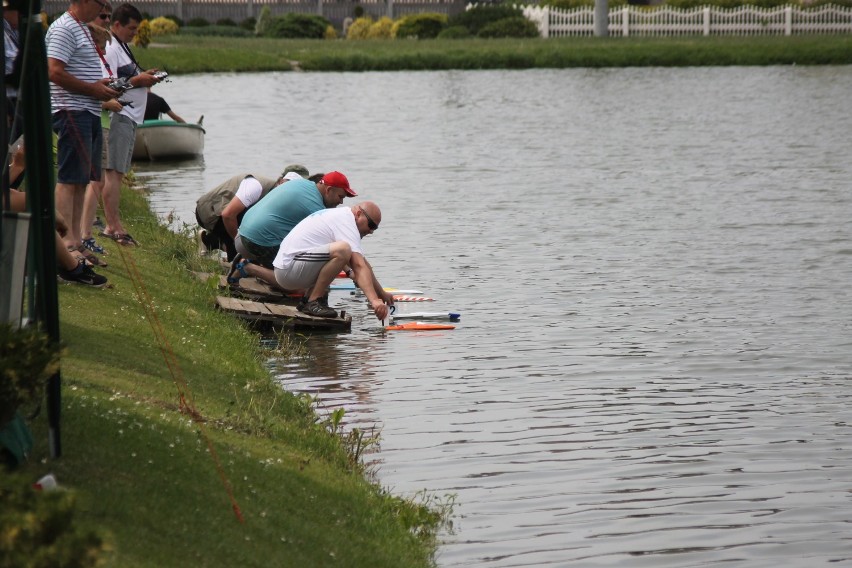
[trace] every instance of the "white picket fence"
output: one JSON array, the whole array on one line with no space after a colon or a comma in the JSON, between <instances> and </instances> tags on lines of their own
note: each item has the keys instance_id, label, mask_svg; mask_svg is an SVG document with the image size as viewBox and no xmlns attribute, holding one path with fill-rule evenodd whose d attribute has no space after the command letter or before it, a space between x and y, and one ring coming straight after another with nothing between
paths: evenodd
<instances>
[{"instance_id":1,"label":"white picket fence","mask_svg":"<svg viewBox=\"0 0 852 568\"><path fill-rule=\"evenodd\" d=\"M608 20L608 34L614 36L743 35L778 35L844 33L852 33L852 8L829 5L806 9L790 5L773 8L746 6L727 9L708 6L685 9L663 6L650 8L630 5L610 9ZM567 10L543 6L529 6L523 8L524 15L538 26L542 37L592 36L594 32L594 7L585 7Z\"/></svg>"}]
</instances>

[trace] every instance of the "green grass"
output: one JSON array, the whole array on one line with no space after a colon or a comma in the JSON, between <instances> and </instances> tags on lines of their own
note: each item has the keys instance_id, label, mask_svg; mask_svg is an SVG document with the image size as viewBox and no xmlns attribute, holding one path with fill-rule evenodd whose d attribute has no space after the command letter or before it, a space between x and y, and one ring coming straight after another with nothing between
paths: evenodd
<instances>
[{"instance_id":1,"label":"green grass","mask_svg":"<svg viewBox=\"0 0 852 568\"><path fill-rule=\"evenodd\" d=\"M852 35L764 36L743 37L601 38L417 40L296 40L253 38L192 37L176 35L157 38L153 47L136 50L142 66L163 68L172 73L229 72L248 72L301 69L305 71L383 71L406 70L562 68L584 67L743 65L811 65L852 63Z\"/></svg>"},{"instance_id":2,"label":"green grass","mask_svg":"<svg viewBox=\"0 0 852 568\"><path fill-rule=\"evenodd\" d=\"M48 459L45 415L30 421L37 443L35 454L21 472L33 480L50 471L77 496L76 523L104 532L112 550L106 554L107 565L124 567L199 566L431 566L435 531L441 520L436 510L392 496L368 480L327 424L318 423L311 400L288 394L272 383L258 335L213 308L216 286L193 277L185 267L215 269L194 253L195 242L168 230L151 215L142 192L124 189L121 213L142 248L122 249L107 240L110 267L100 271L109 277L111 288L97 290L74 285L60 285L61 334L65 349L62 360L62 458ZM201 425L180 409L178 393L183 391L202 420ZM245 522L237 521L229 494L229 488ZM154 312L145 309L147 295ZM208 438L219 460L208 450Z\"/></svg>"}]
</instances>

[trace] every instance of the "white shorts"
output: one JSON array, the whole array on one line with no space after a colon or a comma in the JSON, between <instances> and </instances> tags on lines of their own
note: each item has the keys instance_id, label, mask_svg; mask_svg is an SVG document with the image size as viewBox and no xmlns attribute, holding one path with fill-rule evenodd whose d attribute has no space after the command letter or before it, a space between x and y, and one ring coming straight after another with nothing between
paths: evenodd
<instances>
[{"instance_id":1,"label":"white shorts","mask_svg":"<svg viewBox=\"0 0 852 568\"><path fill-rule=\"evenodd\" d=\"M310 288L315 284L321 270L330 259L330 245L323 245L307 251L298 253L290 265L282 269L275 268L274 273L276 281L281 287L287 290L305 289Z\"/></svg>"}]
</instances>

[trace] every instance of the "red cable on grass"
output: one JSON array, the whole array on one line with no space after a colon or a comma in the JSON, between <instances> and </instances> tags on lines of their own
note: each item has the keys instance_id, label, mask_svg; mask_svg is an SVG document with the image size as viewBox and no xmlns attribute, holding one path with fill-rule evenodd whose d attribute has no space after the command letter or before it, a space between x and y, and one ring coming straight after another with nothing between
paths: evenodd
<instances>
[{"instance_id":1,"label":"red cable on grass","mask_svg":"<svg viewBox=\"0 0 852 568\"><path fill-rule=\"evenodd\" d=\"M239 522L244 523L244 518L235 497L231 483L228 479L217 453L204 427L204 418L196 409L183 374L173 350L165 335L162 325L154 309L153 302L145 287L141 276L131 255L125 253L120 244L118 250L142 307L152 328L154 335L178 392L179 408L181 412L190 416L197 426L200 434L204 440L213 459L218 473L228 495L233 511ZM73 134L73 140L82 154L83 143L79 129L71 118L69 127ZM97 158L90 155L87 163L89 172L92 172L92 160ZM92 39L90 33L86 30L90 40L97 51L97 46Z\"/></svg>"}]
</instances>

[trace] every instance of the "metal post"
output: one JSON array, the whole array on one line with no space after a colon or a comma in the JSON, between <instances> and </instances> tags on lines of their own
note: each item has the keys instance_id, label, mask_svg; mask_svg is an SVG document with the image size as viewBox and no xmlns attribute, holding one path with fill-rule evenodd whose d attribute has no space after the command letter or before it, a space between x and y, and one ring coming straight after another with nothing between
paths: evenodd
<instances>
[{"instance_id":1,"label":"metal post","mask_svg":"<svg viewBox=\"0 0 852 568\"><path fill-rule=\"evenodd\" d=\"M608 37L608 0L595 0L594 15L594 35L597 37Z\"/></svg>"},{"instance_id":2,"label":"metal post","mask_svg":"<svg viewBox=\"0 0 852 568\"><path fill-rule=\"evenodd\" d=\"M20 99L23 105L24 127L26 146L27 198L31 213L31 277L37 284L35 291L36 309L35 317L40 327L58 347L60 339L56 269L56 251L54 211L54 173L52 141L51 108L47 70L47 61L41 12L41 0L11 0L12 7L19 10L21 22L19 28L24 61L20 85ZM51 457L61 457L60 417L61 401L61 378L58 372L47 381L47 409L49 429L49 442Z\"/></svg>"}]
</instances>

